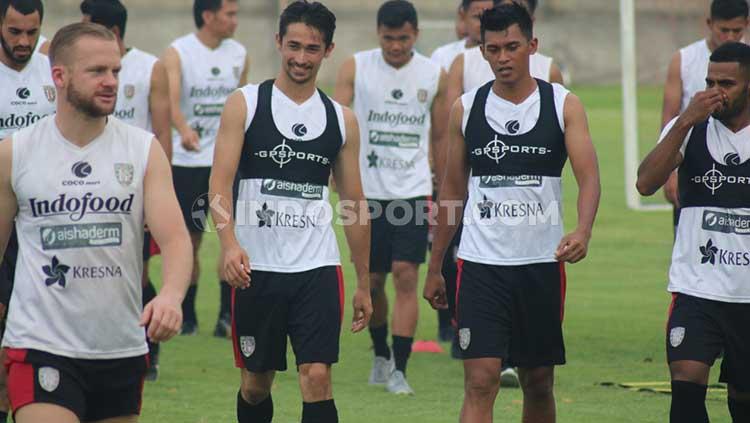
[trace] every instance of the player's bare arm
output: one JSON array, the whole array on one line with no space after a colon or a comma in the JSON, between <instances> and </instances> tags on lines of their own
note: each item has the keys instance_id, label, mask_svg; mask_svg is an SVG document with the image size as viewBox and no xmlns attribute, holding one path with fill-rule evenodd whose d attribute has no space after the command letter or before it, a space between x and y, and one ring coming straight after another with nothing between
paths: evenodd
<instances>
[{"instance_id":1,"label":"player's bare arm","mask_svg":"<svg viewBox=\"0 0 750 423\"><path fill-rule=\"evenodd\" d=\"M554 63L552 63L550 69L549 82L552 83L557 83L563 85L564 85L564 80L561 69Z\"/></svg>"},{"instance_id":2,"label":"player's bare arm","mask_svg":"<svg viewBox=\"0 0 750 423\"><path fill-rule=\"evenodd\" d=\"M0 264L2 262L13 227L13 222L18 210L17 200L14 193L11 185L12 145L10 138L0 141ZM0 310L1 312L0 316L4 316L4 310ZM6 305L2 305L3 309Z\"/></svg>"},{"instance_id":3,"label":"player's bare arm","mask_svg":"<svg viewBox=\"0 0 750 423\"><path fill-rule=\"evenodd\" d=\"M185 117L180 108L181 88L182 73L181 68L181 61L176 49L169 47L161 60L166 68L168 79L170 104L172 123L180 135L182 144L185 149L189 151L198 151L200 148L200 140L197 132L189 126Z\"/></svg>"},{"instance_id":4,"label":"player's bare arm","mask_svg":"<svg viewBox=\"0 0 750 423\"><path fill-rule=\"evenodd\" d=\"M166 155L167 159L171 162L172 152L172 140L169 89L169 81L166 69L161 61L157 61L154 65L151 76L151 89L149 95L149 111L151 115L151 121L154 134L159 141Z\"/></svg>"},{"instance_id":5,"label":"player's bare arm","mask_svg":"<svg viewBox=\"0 0 750 423\"><path fill-rule=\"evenodd\" d=\"M439 189L444 167L446 141L448 122L447 118L450 113L450 103L448 103L446 94L448 79L447 74L441 70L438 88L431 107L431 149L433 161L433 171L436 176L436 188Z\"/></svg>"},{"instance_id":6,"label":"player's bare arm","mask_svg":"<svg viewBox=\"0 0 750 423\"><path fill-rule=\"evenodd\" d=\"M367 328L373 311L370 293L370 273L369 269L370 251L370 230L369 217L361 182L359 163L359 127L354 113L344 106L343 111L346 130L346 141L340 152L333 166L333 175L338 189L340 201L348 206L353 207L348 212L357 217L356 221L344 225L344 229L357 276L357 286L353 301L353 318L351 331L355 333Z\"/></svg>"},{"instance_id":7,"label":"player's bare arm","mask_svg":"<svg viewBox=\"0 0 750 423\"><path fill-rule=\"evenodd\" d=\"M679 167L683 159L680 149L691 128L697 124L706 120L715 111L722 107L726 100L726 95L716 88L696 93L687 108L677 119L675 123L662 141L648 154L639 167L638 172L637 189L641 195L649 196L654 194L658 189L666 183L673 171Z\"/></svg>"},{"instance_id":8,"label":"player's bare arm","mask_svg":"<svg viewBox=\"0 0 750 423\"><path fill-rule=\"evenodd\" d=\"M217 231L221 246L221 253L220 266L224 277L231 286L238 288L245 288L250 286L250 264L248 254L240 245L235 236L233 212L234 212L232 187L240 158L244 139L244 125L247 113L247 108L243 93L235 92L229 97L222 114L220 127L216 140L213 164L209 183L211 204L210 210L215 223L221 229Z\"/></svg>"},{"instance_id":9,"label":"player's bare arm","mask_svg":"<svg viewBox=\"0 0 750 423\"><path fill-rule=\"evenodd\" d=\"M336 81L333 98L340 104L347 107L351 106L354 99L354 88L356 69L356 65L355 58L352 56L344 61L339 70Z\"/></svg>"},{"instance_id":10,"label":"player's bare arm","mask_svg":"<svg viewBox=\"0 0 750 423\"><path fill-rule=\"evenodd\" d=\"M582 103L578 97L572 94L568 94L564 103L565 144L576 181L579 189L577 205L578 219L575 230L563 237L556 252L557 261L573 263L578 262L587 256L589 242L600 199L601 188L598 161L594 146L591 139L586 114Z\"/></svg>"},{"instance_id":11,"label":"player's bare arm","mask_svg":"<svg viewBox=\"0 0 750 423\"><path fill-rule=\"evenodd\" d=\"M241 87L245 86L248 82L248 78L250 69L250 60L249 56L246 56L245 61L240 79L239 80L239 85L237 86Z\"/></svg>"},{"instance_id":12,"label":"player's bare arm","mask_svg":"<svg viewBox=\"0 0 750 423\"><path fill-rule=\"evenodd\" d=\"M163 285L158 295L144 308L141 325L148 326L148 337L156 342L168 340L179 332L182 324L181 304L189 283L192 264L192 255L190 239L178 204L172 181L171 168L164 152L156 142L152 142L144 182L144 209L145 219L154 239L160 247L163 260L162 269Z\"/></svg>"},{"instance_id":13,"label":"player's bare arm","mask_svg":"<svg viewBox=\"0 0 750 423\"><path fill-rule=\"evenodd\" d=\"M446 89L446 101L450 109L458 99L464 94L463 89L464 61L464 54L459 54L454 60L448 73Z\"/></svg>"},{"instance_id":14,"label":"player's bare arm","mask_svg":"<svg viewBox=\"0 0 750 423\"><path fill-rule=\"evenodd\" d=\"M671 59L668 69L666 82L664 88L664 94L661 125L662 128L675 117L679 114L682 102L681 56L680 52L676 52ZM677 186L677 174L673 173L664 186L664 194L667 200L672 204L679 207L679 202Z\"/></svg>"},{"instance_id":15,"label":"player's bare arm","mask_svg":"<svg viewBox=\"0 0 750 423\"><path fill-rule=\"evenodd\" d=\"M451 111L447 133L447 142L444 169L439 194L437 219L428 271L423 296L435 309L447 309L447 303L445 283L442 273L443 260L448 247L456 232L458 223L463 213L463 207L467 194L467 187L469 176L469 164L465 153L464 136L461 130L464 110L460 98L454 104Z\"/></svg>"}]
</instances>

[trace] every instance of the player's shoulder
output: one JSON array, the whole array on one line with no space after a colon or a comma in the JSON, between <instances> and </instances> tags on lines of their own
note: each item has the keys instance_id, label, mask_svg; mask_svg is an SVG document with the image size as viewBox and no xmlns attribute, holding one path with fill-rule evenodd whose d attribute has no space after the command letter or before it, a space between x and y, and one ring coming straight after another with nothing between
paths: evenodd
<instances>
[{"instance_id":1,"label":"player's shoulder","mask_svg":"<svg viewBox=\"0 0 750 423\"><path fill-rule=\"evenodd\" d=\"M123 63L130 62L151 66L156 63L159 59L154 55L134 47L132 47L122 59Z\"/></svg>"},{"instance_id":2,"label":"player's shoulder","mask_svg":"<svg viewBox=\"0 0 750 423\"><path fill-rule=\"evenodd\" d=\"M246 100L256 99L258 95L260 84L250 83L238 88L233 95L237 93L241 94Z\"/></svg>"},{"instance_id":3,"label":"player's shoulder","mask_svg":"<svg viewBox=\"0 0 750 423\"><path fill-rule=\"evenodd\" d=\"M569 95L574 95L570 90L560 83L555 82L549 84L552 85L554 96L557 98L563 98L568 96Z\"/></svg>"},{"instance_id":4,"label":"player's shoulder","mask_svg":"<svg viewBox=\"0 0 750 423\"><path fill-rule=\"evenodd\" d=\"M381 54L381 48L372 48L374 49L362 50L354 53L353 57L356 62L362 64L377 57L377 55Z\"/></svg>"},{"instance_id":5,"label":"player's shoulder","mask_svg":"<svg viewBox=\"0 0 750 423\"><path fill-rule=\"evenodd\" d=\"M229 50L237 52L244 54L246 54L246 49L244 45L236 40L232 38L227 39L222 42L223 46Z\"/></svg>"},{"instance_id":6,"label":"player's shoulder","mask_svg":"<svg viewBox=\"0 0 750 423\"><path fill-rule=\"evenodd\" d=\"M680 48L678 52L679 52L681 56L692 55L702 52L709 51L707 43L705 39L700 39L696 41Z\"/></svg>"},{"instance_id":7,"label":"player's shoulder","mask_svg":"<svg viewBox=\"0 0 750 423\"><path fill-rule=\"evenodd\" d=\"M44 67L46 71L49 71L50 63L49 58L43 54L35 51L32 55L31 62L32 66L37 67Z\"/></svg>"},{"instance_id":8,"label":"player's shoulder","mask_svg":"<svg viewBox=\"0 0 750 423\"><path fill-rule=\"evenodd\" d=\"M441 65L430 58L419 52L415 51L412 58L418 65L432 69L438 71L442 69Z\"/></svg>"},{"instance_id":9,"label":"player's shoulder","mask_svg":"<svg viewBox=\"0 0 750 423\"><path fill-rule=\"evenodd\" d=\"M483 87L481 86L475 88L461 95L460 99L460 103L464 109L470 108L473 104L475 100L478 91Z\"/></svg>"},{"instance_id":10,"label":"player's shoulder","mask_svg":"<svg viewBox=\"0 0 750 423\"><path fill-rule=\"evenodd\" d=\"M544 54L540 52L535 52L531 57L532 60L535 60L541 62L547 62L551 63L553 60L553 58Z\"/></svg>"},{"instance_id":11,"label":"player's shoulder","mask_svg":"<svg viewBox=\"0 0 750 423\"><path fill-rule=\"evenodd\" d=\"M193 33L189 33L175 39L170 45L171 47L178 48L184 47L197 41L197 36Z\"/></svg>"},{"instance_id":12,"label":"player's shoulder","mask_svg":"<svg viewBox=\"0 0 750 423\"><path fill-rule=\"evenodd\" d=\"M113 116L108 116L108 125L116 136L120 137L121 136L127 140L138 139L143 139L145 138L150 139L154 137L153 133L151 132L125 122Z\"/></svg>"}]
</instances>

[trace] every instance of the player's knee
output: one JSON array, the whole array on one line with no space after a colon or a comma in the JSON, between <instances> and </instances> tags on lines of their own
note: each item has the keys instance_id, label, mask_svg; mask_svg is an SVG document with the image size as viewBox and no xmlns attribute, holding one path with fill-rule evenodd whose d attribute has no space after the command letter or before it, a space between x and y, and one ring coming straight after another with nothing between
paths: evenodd
<instances>
[{"instance_id":1,"label":"player's knee","mask_svg":"<svg viewBox=\"0 0 750 423\"><path fill-rule=\"evenodd\" d=\"M256 405L261 403L270 396L270 391L267 387L255 385L247 385L243 384L241 388L242 397L251 405Z\"/></svg>"},{"instance_id":2,"label":"player's knee","mask_svg":"<svg viewBox=\"0 0 750 423\"><path fill-rule=\"evenodd\" d=\"M545 401L554 395L554 383L552 378L537 377L539 378L530 378L522 382L521 384L525 400L538 401Z\"/></svg>"},{"instance_id":3,"label":"player's knee","mask_svg":"<svg viewBox=\"0 0 750 423\"><path fill-rule=\"evenodd\" d=\"M317 364L300 365L299 373L303 384L309 389L317 391L328 391L331 383L330 376L330 369L327 365L315 363Z\"/></svg>"},{"instance_id":4,"label":"player's knee","mask_svg":"<svg viewBox=\"0 0 750 423\"><path fill-rule=\"evenodd\" d=\"M465 382L465 394L473 398L482 399L482 398L487 399L493 398L496 396L500 386L500 376L499 372L487 371L472 371L467 376Z\"/></svg>"},{"instance_id":5,"label":"player's knee","mask_svg":"<svg viewBox=\"0 0 750 423\"><path fill-rule=\"evenodd\" d=\"M703 385L706 385L708 381L708 377L709 367L702 363L687 361L676 361L669 364L669 366L672 380L687 382Z\"/></svg>"},{"instance_id":6,"label":"player's knee","mask_svg":"<svg viewBox=\"0 0 750 423\"><path fill-rule=\"evenodd\" d=\"M415 264L408 263L394 263L392 269L394 282L397 292L400 291L416 292L416 288L418 280L418 272Z\"/></svg>"}]
</instances>

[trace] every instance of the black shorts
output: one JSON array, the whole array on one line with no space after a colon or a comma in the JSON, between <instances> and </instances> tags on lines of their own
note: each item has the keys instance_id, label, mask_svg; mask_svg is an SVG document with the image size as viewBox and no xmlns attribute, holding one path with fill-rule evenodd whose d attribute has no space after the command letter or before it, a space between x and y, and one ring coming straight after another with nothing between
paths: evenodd
<instances>
[{"instance_id":1,"label":"black shorts","mask_svg":"<svg viewBox=\"0 0 750 423\"><path fill-rule=\"evenodd\" d=\"M208 192L211 167L190 167L172 166L174 186L179 204L188 229L191 233L202 232L208 228L209 206Z\"/></svg>"},{"instance_id":2,"label":"black shorts","mask_svg":"<svg viewBox=\"0 0 750 423\"><path fill-rule=\"evenodd\" d=\"M424 263L428 244L429 222L429 203L426 196L414 199L400 200L368 200L371 217L371 233L370 272L375 273L387 273L391 271L392 261L404 261L414 263Z\"/></svg>"},{"instance_id":3,"label":"black shorts","mask_svg":"<svg viewBox=\"0 0 750 423\"><path fill-rule=\"evenodd\" d=\"M76 414L80 421L94 421L116 417L136 415L140 414L144 379L147 366L147 356L139 356L130 358L103 360L88 360L67 358L35 350L17 349L6 349L5 367L8 372L8 393L11 405L14 412L27 405L35 403L43 403L54 404L65 408Z\"/></svg>"},{"instance_id":4,"label":"black shorts","mask_svg":"<svg viewBox=\"0 0 750 423\"><path fill-rule=\"evenodd\" d=\"M558 262L513 266L500 266L481 264L459 260L456 304L459 341L464 359L488 358L500 358L509 366L526 368L545 367L565 364L565 351L562 329L566 284L564 266Z\"/></svg>"},{"instance_id":5,"label":"black shorts","mask_svg":"<svg viewBox=\"0 0 750 423\"><path fill-rule=\"evenodd\" d=\"M151 240L152 238L150 232L146 231L144 234L143 247L142 251L143 259L144 262L149 260L151 256Z\"/></svg>"},{"instance_id":6,"label":"black shorts","mask_svg":"<svg viewBox=\"0 0 750 423\"><path fill-rule=\"evenodd\" d=\"M750 328L750 303L729 303L709 300L682 294L674 294L667 327L666 345L668 362L685 360L703 362L711 367L723 350L724 356L721 368L720 381L729 384L741 393L750 393Z\"/></svg>"},{"instance_id":7,"label":"black shorts","mask_svg":"<svg viewBox=\"0 0 750 423\"><path fill-rule=\"evenodd\" d=\"M283 371L287 369L286 356L288 335L296 358L296 365L315 363L333 364L339 360L339 339L343 315L344 284L340 266L328 266L297 273L285 273L252 271L250 288L233 290L232 309L233 340L236 366L257 373L274 370Z\"/></svg>"}]
</instances>

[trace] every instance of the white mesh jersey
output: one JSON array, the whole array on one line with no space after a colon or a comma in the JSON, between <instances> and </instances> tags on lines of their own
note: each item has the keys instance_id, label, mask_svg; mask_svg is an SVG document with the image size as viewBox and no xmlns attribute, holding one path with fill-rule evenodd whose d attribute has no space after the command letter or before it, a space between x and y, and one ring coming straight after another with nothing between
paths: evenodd
<instances>
[{"instance_id":1,"label":"white mesh jersey","mask_svg":"<svg viewBox=\"0 0 750 423\"><path fill-rule=\"evenodd\" d=\"M680 113L685 110L693 96L698 92L706 89L706 79L711 52L705 39L702 39L680 49L680 74L682 85L682 92Z\"/></svg>"},{"instance_id":2,"label":"white mesh jersey","mask_svg":"<svg viewBox=\"0 0 750 423\"><path fill-rule=\"evenodd\" d=\"M489 64L484 58L478 46L467 50L463 53L464 57L463 84L464 93L467 93L476 88L494 79L495 76ZM530 56L529 70L532 77L545 81L549 81L551 68L553 59L540 53L536 53Z\"/></svg>"},{"instance_id":3,"label":"white mesh jersey","mask_svg":"<svg viewBox=\"0 0 750 423\"><path fill-rule=\"evenodd\" d=\"M515 176L498 175L490 176L470 176L468 186L468 196L464 213L464 223L458 255L462 259L484 264L512 266L556 261L554 253L563 235L562 181L560 177L529 175ZM534 130L540 118L541 104L540 90L538 89L518 105L499 97L491 89L484 107L487 123L497 134L504 135L522 136ZM569 91L560 84L552 84L554 99L554 107L560 131L564 132L564 103ZM497 157L497 163L540 152L540 148L533 146L515 146L507 149L503 148ZM464 110L462 129L465 136L473 104L478 90L476 89L460 97ZM563 146L553 145L546 153L551 153ZM534 145L545 145L545 140L539 138ZM485 148L485 153L491 155L493 150Z\"/></svg>"},{"instance_id":4,"label":"white mesh jersey","mask_svg":"<svg viewBox=\"0 0 750 423\"><path fill-rule=\"evenodd\" d=\"M34 53L24 69L19 72L0 63L0 85L3 93L0 97L0 140L6 138L16 131L32 124L44 117L55 113L56 107L56 97L57 93L51 75L50 63L47 57L41 54Z\"/></svg>"},{"instance_id":5,"label":"white mesh jersey","mask_svg":"<svg viewBox=\"0 0 750 423\"><path fill-rule=\"evenodd\" d=\"M187 151L182 147L180 134L176 131L173 132L173 164L177 166L190 167L208 167L212 165L215 140L217 134L224 105L229 95L238 88L241 76L246 60L246 49L237 41L230 39L223 40L216 49L210 49L201 42L195 34L189 34L178 39L171 44L180 57L182 74L180 100L180 108L188 123L200 136L200 151L196 152Z\"/></svg>"},{"instance_id":6,"label":"white mesh jersey","mask_svg":"<svg viewBox=\"0 0 750 423\"><path fill-rule=\"evenodd\" d=\"M48 41L48 40L44 35L40 35L38 39L37 43L34 50L35 53L38 53L41 47L44 43Z\"/></svg>"},{"instance_id":7,"label":"white mesh jersey","mask_svg":"<svg viewBox=\"0 0 750 423\"><path fill-rule=\"evenodd\" d=\"M410 62L398 70L386 62L380 49L375 49L354 54L356 67L353 110L357 116L360 128L360 164L364 193L367 198L383 200L406 199L432 195L431 172L429 162L429 147L432 103L438 89L441 70L440 66L421 54L415 52Z\"/></svg>"},{"instance_id":8,"label":"white mesh jersey","mask_svg":"<svg viewBox=\"0 0 750 423\"><path fill-rule=\"evenodd\" d=\"M140 326L143 229L143 181L153 135L110 117L103 133L83 149L64 139L52 115L13 135L12 186L19 205L16 223L20 252L3 343L5 347L35 349L67 357L85 359L110 359L138 356L148 352L144 329Z\"/></svg>"},{"instance_id":9,"label":"white mesh jersey","mask_svg":"<svg viewBox=\"0 0 750 423\"><path fill-rule=\"evenodd\" d=\"M340 255L335 234L332 227L332 210L329 200L329 186L305 182L293 182L265 177L241 179L239 188L236 217L235 233L240 244L248 254L252 270L288 273L301 272L325 266L340 265ZM324 104L318 92L302 104L297 104L274 85L271 96L271 112L275 128L285 139L305 142L319 139L324 133L328 124ZM258 110L258 99L259 85L249 84L240 89L246 101L247 113L245 128L247 133ZM342 107L332 100L342 141L346 141L346 131ZM282 166L295 166L298 162L290 161ZM273 137L271 132L263 137Z\"/></svg>"},{"instance_id":10,"label":"white mesh jersey","mask_svg":"<svg viewBox=\"0 0 750 423\"><path fill-rule=\"evenodd\" d=\"M462 39L442 46L437 48L431 56L431 59L440 65L446 73L448 72L453 62L457 56L467 50L466 45L468 39Z\"/></svg>"},{"instance_id":11,"label":"white mesh jersey","mask_svg":"<svg viewBox=\"0 0 750 423\"><path fill-rule=\"evenodd\" d=\"M116 108L114 113L115 117L129 124L151 132L151 118L149 101L151 89L151 81L153 68L158 59L152 55L132 47L123 57L121 62L122 68L119 74L119 87Z\"/></svg>"}]
</instances>

